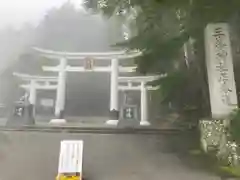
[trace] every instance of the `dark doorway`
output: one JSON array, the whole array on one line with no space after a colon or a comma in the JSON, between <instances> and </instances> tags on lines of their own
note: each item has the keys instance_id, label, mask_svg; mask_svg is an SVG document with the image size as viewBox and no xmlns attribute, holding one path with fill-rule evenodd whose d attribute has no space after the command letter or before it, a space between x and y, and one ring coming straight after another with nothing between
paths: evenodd
<instances>
[{"instance_id":1,"label":"dark doorway","mask_svg":"<svg viewBox=\"0 0 240 180\"><path fill-rule=\"evenodd\" d=\"M83 116L81 117L98 116L107 117L109 109L110 91L110 77L109 73L104 73L91 72L87 73L68 73L67 77L66 100L66 116Z\"/></svg>"}]
</instances>

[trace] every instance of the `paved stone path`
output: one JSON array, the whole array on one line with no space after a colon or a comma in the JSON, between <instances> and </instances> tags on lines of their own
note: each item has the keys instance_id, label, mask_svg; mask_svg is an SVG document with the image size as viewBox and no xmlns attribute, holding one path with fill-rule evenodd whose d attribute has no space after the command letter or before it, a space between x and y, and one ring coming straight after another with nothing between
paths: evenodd
<instances>
[{"instance_id":1,"label":"paved stone path","mask_svg":"<svg viewBox=\"0 0 240 180\"><path fill-rule=\"evenodd\" d=\"M78 134L56 133L28 132L0 132L0 180L54 180L57 172L58 162L58 156L60 141L66 139L83 139L85 144L84 147L84 172L87 180L218 180L219 178L202 171L185 166L177 156L169 151L166 145L167 138L162 135L127 135L113 134L109 135L99 134Z\"/></svg>"}]
</instances>

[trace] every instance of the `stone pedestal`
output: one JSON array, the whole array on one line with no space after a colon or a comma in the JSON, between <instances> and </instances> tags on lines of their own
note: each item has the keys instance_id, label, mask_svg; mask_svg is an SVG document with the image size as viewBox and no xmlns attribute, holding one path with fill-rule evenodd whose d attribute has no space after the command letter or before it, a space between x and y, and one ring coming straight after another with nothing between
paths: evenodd
<instances>
[{"instance_id":1,"label":"stone pedestal","mask_svg":"<svg viewBox=\"0 0 240 180\"><path fill-rule=\"evenodd\" d=\"M117 110L111 110L109 113L109 120L105 123L108 125L117 125L119 121L118 118L119 120L119 111Z\"/></svg>"},{"instance_id":2,"label":"stone pedestal","mask_svg":"<svg viewBox=\"0 0 240 180\"><path fill-rule=\"evenodd\" d=\"M6 125L9 126L14 126L31 125L35 125L35 120L33 114L34 110L34 106L30 104L22 102L15 102L14 107L13 105L13 110L10 115Z\"/></svg>"},{"instance_id":3,"label":"stone pedestal","mask_svg":"<svg viewBox=\"0 0 240 180\"><path fill-rule=\"evenodd\" d=\"M35 125L35 120L34 116L35 108L34 110L35 106L31 104L30 104L25 107L24 116L24 125Z\"/></svg>"},{"instance_id":4,"label":"stone pedestal","mask_svg":"<svg viewBox=\"0 0 240 180\"><path fill-rule=\"evenodd\" d=\"M64 119L51 119L49 123L49 124L56 125L63 125L67 123L68 122Z\"/></svg>"},{"instance_id":5,"label":"stone pedestal","mask_svg":"<svg viewBox=\"0 0 240 180\"><path fill-rule=\"evenodd\" d=\"M138 110L138 106L136 105L123 105L123 107L121 109L120 114L120 118L118 126L121 127L127 127L131 128L138 127L139 125Z\"/></svg>"}]
</instances>

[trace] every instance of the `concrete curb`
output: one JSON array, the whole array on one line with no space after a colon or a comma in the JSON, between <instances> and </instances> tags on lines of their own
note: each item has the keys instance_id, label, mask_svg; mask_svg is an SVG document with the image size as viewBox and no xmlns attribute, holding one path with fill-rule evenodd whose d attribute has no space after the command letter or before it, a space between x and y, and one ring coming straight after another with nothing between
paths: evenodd
<instances>
[{"instance_id":1,"label":"concrete curb","mask_svg":"<svg viewBox=\"0 0 240 180\"><path fill-rule=\"evenodd\" d=\"M182 132L191 131L188 129L177 128L167 129L147 128L120 128L112 127L100 128L92 127L88 128L82 127L60 126L21 126L15 127L11 126L13 127L0 127L0 131L18 131L47 132L58 132L77 133L85 133L104 134L178 134Z\"/></svg>"}]
</instances>

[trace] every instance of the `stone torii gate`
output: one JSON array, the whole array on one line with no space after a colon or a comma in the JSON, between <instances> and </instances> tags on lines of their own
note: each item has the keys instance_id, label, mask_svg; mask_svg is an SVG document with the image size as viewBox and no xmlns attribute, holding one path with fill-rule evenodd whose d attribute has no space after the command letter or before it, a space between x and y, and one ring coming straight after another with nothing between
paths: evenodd
<instances>
[{"instance_id":1,"label":"stone torii gate","mask_svg":"<svg viewBox=\"0 0 240 180\"><path fill-rule=\"evenodd\" d=\"M150 90L156 90L160 87L155 87L148 85L147 84L147 83L158 79L165 76L166 75L161 75L163 76L142 76L124 77L119 77L119 90L122 91L140 91L141 93L141 111L140 109L141 114L140 125L145 126L149 126L150 124L149 120L148 119L148 95L147 91Z\"/></svg>"},{"instance_id":2,"label":"stone torii gate","mask_svg":"<svg viewBox=\"0 0 240 180\"><path fill-rule=\"evenodd\" d=\"M111 73L110 101L110 108L109 119L106 124L117 125L119 117L118 96L118 82L119 72L135 72L135 67L127 67L119 66L119 60L129 59L134 58L143 54L139 51L127 51L105 52L81 53L65 52L61 52L43 49L35 47L33 49L40 54L40 56L47 57L45 58L59 60L59 65L55 67L43 67L44 72L45 71L58 72L58 83L56 99L55 116L59 119L64 119L65 94L66 88L66 72L80 72L84 73L89 72L107 72ZM67 60L79 60L86 61L86 66L71 66L67 65ZM111 61L111 66L104 67L102 66L98 66L94 67L94 61L98 60L106 60Z\"/></svg>"},{"instance_id":3,"label":"stone torii gate","mask_svg":"<svg viewBox=\"0 0 240 180\"><path fill-rule=\"evenodd\" d=\"M31 75L19 73L17 73L16 72L12 74L26 83L20 85L20 87L26 90L29 94L29 102L31 106L33 111L34 111L36 103L37 94L37 90L53 90L57 89L58 80L57 77L38 76L34 75ZM34 115L34 112L33 113Z\"/></svg>"},{"instance_id":4,"label":"stone torii gate","mask_svg":"<svg viewBox=\"0 0 240 180\"><path fill-rule=\"evenodd\" d=\"M147 85L147 83L155 80L163 76L140 76L128 77L124 76L126 77L119 77L118 80L118 90L121 91L141 91L141 114L140 125L143 126L147 126L151 124L148 120L148 103L147 99L148 99L147 91L151 90L155 90L159 88L157 87L153 87L149 85ZM29 92L29 101L32 106L34 111L36 103L37 94L36 91L41 90L41 91L48 90L57 90L58 87L57 82L58 81L57 77L39 76L27 75L29 74L14 73L13 75L21 79L22 80L27 82L28 83L21 84L20 87L24 89L28 92Z\"/></svg>"}]
</instances>

